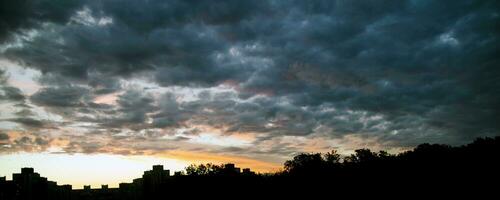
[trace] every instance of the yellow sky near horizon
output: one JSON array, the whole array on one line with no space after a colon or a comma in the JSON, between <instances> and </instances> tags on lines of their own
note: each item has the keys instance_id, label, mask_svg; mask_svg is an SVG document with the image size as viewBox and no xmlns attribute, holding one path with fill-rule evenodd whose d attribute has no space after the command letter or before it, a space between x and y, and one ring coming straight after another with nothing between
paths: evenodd
<instances>
[{"instance_id":1,"label":"yellow sky near horizon","mask_svg":"<svg viewBox=\"0 0 500 200\"><path fill-rule=\"evenodd\" d=\"M240 157L219 155L204 153L197 153L180 151L166 153L153 155L133 155L127 156L123 155L101 154L76 154L50 153L46 152L40 153L19 153L0 155L0 176L6 176L8 180L12 179L12 173L20 173L21 167L33 167L36 172L52 181L56 181L59 185L66 184L71 184L74 189L79 189L86 185L91 185L92 188L99 188L102 184L106 184L110 187L118 187L119 183L126 182L132 182L133 179L142 177L143 172L152 168L152 165L160 164L172 174L176 171L181 171L190 164L211 163L219 164L231 162L242 168L249 167L253 170L259 172L270 172L279 170L281 166L277 163L271 163Z\"/></svg>"}]
</instances>

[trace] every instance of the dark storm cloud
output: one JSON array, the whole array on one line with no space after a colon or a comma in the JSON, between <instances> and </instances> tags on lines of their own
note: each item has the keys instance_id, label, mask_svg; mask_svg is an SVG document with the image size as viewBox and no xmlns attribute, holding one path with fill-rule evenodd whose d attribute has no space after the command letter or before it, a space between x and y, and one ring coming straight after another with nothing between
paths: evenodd
<instances>
[{"instance_id":1,"label":"dark storm cloud","mask_svg":"<svg viewBox=\"0 0 500 200\"><path fill-rule=\"evenodd\" d=\"M44 106L55 107L72 107L83 106L85 98L88 94L88 89L78 86L74 86L68 85L70 86L52 87L44 88L40 90L36 93L31 96L30 98L33 103Z\"/></svg>"},{"instance_id":2,"label":"dark storm cloud","mask_svg":"<svg viewBox=\"0 0 500 200\"><path fill-rule=\"evenodd\" d=\"M151 116L155 127L184 127L189 123L213 126L211 127L222 128L225 134L230 134L238 132L245 133L272 133L273 137L284 136L306 136L312 133L314 128L318 126L319 116L311 110L299 108L293 105L287 104L281 100L273 98L262 97L242 102L234 98L238 94L223 92L211 92L205 91L198 94L199 100L177 102L178 97L171 93L164 94L158 101L160 105L156 114ZM197 129L188 131L187 135L198 134Z\"/></svg>"},{"instance_id":3,"label":"dark storm cloud","mask_svg":"<svg viewBox=\"0 0 500 200\"><path fill-rule=\"evenodd\" d=\"M89 107L86 93L105 94L123 90L120 80L132 77L143 77L161 86L214 87L222 84L232 86L238 93L216 97L209 93L202 94L199 100L184 102L177 101L174 94L165 94L157 100L138 91L128 91L119 97L117 108L109 108L116 116L98 116L88 120L102 121L101 126L111 128L130 126L136 128L177 128L187 126L187 121L226 128L226 132L251 132L264 133L260 138L264 141L279 136L309 136L320 132L327 137L336 138L351 134L395 142L400 145L412 145L422 142L462 143L478 136L498 135L500 117L499 64L499 31L498 27L500 4L495 1L344 1L268 1L256 3L249 1L129 1L88 2L68 5L68 9L51 11L55 17L39 17L35 20L32 14L14 13L16 17L2 19L3 26L9 27L4 33L3 39L21 29L36 28L33 36L22 39L21 44L6 49L2 56L43 71L42 83L53 84L29 97L35 104L52 107ZM87 85L91 88L66 87L74 82ZM66 83L47 78L43 77L64 77ZM32 26L33 22L48 22L41 26Z\"/></svg>"},{"instance_id":4,"label":"dark storm cloud","mask_svg":"<svg viewBox=\"0 0 500 200\"><path fill-rule=\"evenodd\" d=\"M114 77L108 77L101 75L98 74L94 75L90 75L88 85L94 89L94 93L98 95L101 94L106 94L116 92L122 89L121 81L118 78Z\"/></svg>"},{"instance_id":5,"label":"dark storm cloud","mask_svg":"<svg viewBox=\"0 0 500 200\"><path fill-rule=\"evenodd\" d=\"M18 118L8 119L6 121L14 122L23 125L24 127L36 129L45 128L53 128L52 123L48 122L50 121L40 120L28 117L22 117Z\"/></svg>"},{"instance_id":6,"label":"dark storm cloud","mask_svg":"<svg viewBox=\"0 0 500 200\"><path fill-rule=\"evenodd\" d=\"M112 17L117 19L121 23L139 32L148 32L159 27L176 26L181 26L185 24L196 22L200 22L211 25L216 25L235 24L243 20L252 16L257 9L266 9L266 2L262 2L258 4L252 2L232 0L220 1L179 1L175 0L171 1L156 0L148 1L128 1L124 8L123 1L117 0L112 0L99 5L105 13L109 13Z\"/></svg>"},{"instance_id":7,"label":"dark storm cloud","mask_svg":"<svg viewBox=\"0 0 500 200\"><path fill-rule=\"evenodd\" d=\"M495 54L498 50L498 30L494 28L498 17L498 3L491 1L483 2L467 1L439 2L415 1L417 2L392 1L383 4L378 2L360 2L336 1L329 13L298 9L305 14L295 19L291 13L289 22L297 26L304 25L298 29L288 28L280 35L270 35L261 39L275 44L267 53L282 52L272 59L280 64L271 70L263 70L258 78L244 84L250 91L268 89L273 86L276 94L291 97L295 105L304 106L330 104L337 107L383 114L390 123L385 132L397 131L403 132L413 125L418 125L416 129L390 137L404 143L411 139L420 142L428 140L437 141L432 135L437 133L446 134L435 138L441 138L440 142L464 141L482 135L498 135L498 124L492 121L498 120L499 115L496 103L499 97L497 79L499 72L494 66L498 65L498 59ZM364 132L353 122L344 122L333 127L346 127L345 131ZM415 120L420 124L411 124ZM410 133L413 137L406 137Z\"/></svg>"},{"instance_id":8,"label":"dark storm cloud","mask_svg":"<svg viewBox=\"0 0 500 200\"><path fill-rule=\"evenodd\" d=\"M43 123L41 121L29 118L17 118L15 119L10 119L10 121L14 122L19 123L28 127L42 127L43 125Z\"/></svg>"},{"instance_id":9,"label":"dark storm cloud","mask_svg":"<svg viewBox=\"0 0 500 200\"><path fill-rule=\"evenodd\" d=\"M149 127L146 124L148 118L147 114L155 110L154 100L152 96L142 90L134 89L129 89L123 94L118 97L117 101L117 105L112 115L107 115L97 118L95 122L99 123L101 127L108 128L121 128L126 127L134 129L141 129Z\"/></svg>"},{"instance_id":10,"label":"dark storm cloud","mask_svg":"<svg viewBox=\"0 0 500 200\"><path fill-rule=\"evenodd\" d=\"M20 29L27 29L36 28L45 22L61 23L65 23L75 10L75 9L79 7L83 1L75 0L34 0L30 1L22 0L4 0L0 2L0 43L4 41L14 34L20 31Z\"/></svg>"},{"instance_id":11,"label":"dark storm cloud","mask_svg":"<svg viewBox=\"0 0 500 200\"><path fill-rule=\"evenodd\" d=\"M174 94L170 93L165 93L159 100L159 112L152 116L153 120L153 127L165 128L166 127L173 128L182 126L182 123L187 120L191 117L189 111L181 110L180 106Z\"/></svg>"},{"instance_id":12,"label":"dark storm cloud","mask_svg":"<svg viewBox=\"0 0 500 200\"><path fill-rule=\"evenodd\" d=\"M0 92L1 90L0 96L0 100L17 101L21 101L25 99L25 97L22 93L21 90L15 87L5 86L0 86Z\"/></svg>"},{"instance_id":13,"label":"dark storm cloud","mask_svg":"<svg viewBox=\"0 0 500 200\"><path fill-rule=\"evenodd\" d=\"M55 74L49 73L37 78L37 81L42 85L51 87L68 86L74 85L75 83L81 85L87 85L90 92L96 95L100 95L107 94L119 91L124 88L121 83L122 81L118 78L114 76L107 76L103 74L97 73L88 73L86 76L87 80L76 80L66 76L62 76L61 74Z\"/></svg>"},{"instance_id":14,"label":"dark storm cloud","mask_svg":"<svg viewBox=\"0 0 500 200\"><path fill-rule=\"evenodd\" d=\"M6 73L5 71L0 69L0 84L2 84L2 85L7 83L7 78Z\"/></svg>"},{"instance_id":15,"label":"dark storm cloud","mask_svg":"<svg viewBox=\"0 0 500 200\"><path fill-rule=\"evenodd\" d=\"M18 103L14 106L19 107L27 107L25 100L26 100L26 97L20 89L16 87L14 87L8 84L7 79L8 81L8 76L4 70L0 69L0 103L9 102L13 102Z\"/></svg>"},{"instance_id":16,"label":"dark storm cloud","mask_svg":"<svg viewBox=\"0 0 500 200\"><path fill-rule=\"evenodd\" d=\"M28 39L23 41L23 47L9 49L4 54L8 58L39 69L45 73L55 73L85 81L89 73L97 72L106 76L126 76L139 71L159 69L153 78L162 85L193 85L210 86L225 80L241 78L242 70L238 70L239 66L220 64L216 61L216 52L227 50L228 41L216 31L217 26L236 23L246 17L250 16L255 5L238 1L218 2L136 1L121 2L106 1L102 2L90 2L70 18L70 23L65 25L47 24L42 31L37 32L32 40Z\"/></svg>"},{"instance_id":17,"label":"dark storm cloud","mask_svg":"<svg viewBox=\"0 0 500 200\"><path fill-rule=\"evenodd\" d=\"M5 134L7 133L0 132L0 141L7 140L9 139L9 135Z\"/></svg>"}]
</instances>

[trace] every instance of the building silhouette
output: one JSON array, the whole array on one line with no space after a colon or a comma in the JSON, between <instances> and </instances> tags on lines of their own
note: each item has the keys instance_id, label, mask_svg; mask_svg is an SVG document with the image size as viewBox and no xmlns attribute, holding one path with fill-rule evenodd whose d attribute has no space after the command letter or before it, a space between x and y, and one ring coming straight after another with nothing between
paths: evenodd
<instances>
[{"instance_id":1,"label":"building silhouette","mask_svg":"<svg viewBox=\"0 0 500 200\"><path fill-rule=\"evenodd\" d=\"M170 188L175 188L181 184L183 176L185 178L187 177L180 172L176 173L175 176L170 176L170 171L164 169L163 165L154 165L151 170L145 171L141 178L136 178L130 183L120 183L118 188L109 188L108 185L103 185L99 188L93 188L89 185L84 185L83 189L72 189L72 185L58 185L53 181L49 181L35 172L33 168L22 168L20 173L13 173L13 180L6 180L6 177L0 177L0 200L93 200L128 200L153 199L165 193ZM242 172L233 164L225 164L223 170L224 176L237 176L247 174L256 174L246 167Z\"/></svg>"},{"instance_id":2,"label":"building silhouette","mask_svg":"<svg viewBox=\"0 0 500 200\"><path fill-rule=\"evenodd\" d=\"M0 178L0 199L4 199L9 200L9 199L30 200L60 200L71 199L72 191L72 185L63 185L59 186L56 182L52 181L48 181L46 177L42 177L37 173L35 173L33 168L22 168L20 173L14 173L11 181L7 181L5 177Z\"/></svg>"}]
</instances>

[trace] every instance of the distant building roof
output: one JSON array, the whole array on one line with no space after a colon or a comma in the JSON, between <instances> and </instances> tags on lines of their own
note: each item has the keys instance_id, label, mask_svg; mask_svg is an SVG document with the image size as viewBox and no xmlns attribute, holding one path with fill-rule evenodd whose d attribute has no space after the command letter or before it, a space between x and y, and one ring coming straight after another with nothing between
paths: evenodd
<instances>
[{"instance_id":1,"label":"distant building roof","mask_svg":"<svg viewBox=\"0 0 500 200\"><path fill-rule=\"evenodd\" d=\"M34 168L21 168L21 173L24 174L30 174L34 173Z\"/></svg>"}]
</instances>

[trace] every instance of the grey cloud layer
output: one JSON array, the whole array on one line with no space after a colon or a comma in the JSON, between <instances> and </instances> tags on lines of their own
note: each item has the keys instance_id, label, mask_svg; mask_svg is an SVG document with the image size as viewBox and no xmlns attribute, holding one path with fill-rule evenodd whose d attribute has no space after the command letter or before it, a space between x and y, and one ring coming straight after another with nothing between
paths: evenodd
<instances>
[{"instance_id":1,"label":"grey cloud layer","mask_svg":"<svg viewBox=\"0 0 500 200\"><path fill-rule=\"evenodd\" d=\"M0 101L13 101L15 102L20 101L24 101L25 99L26 98L18 88L10 86L7 82L8 76L7 76L5 71L1 69L0 70Z\"/></svg>"},{"instance_id":2,"label":"grey cloud layer","mask_svg":"<svg viewBox=\"0 0 500 200\"><path fill-rule=\"evenodd\" d=\"M7 0L0 2L0 43L11 38L12 34L17 33L23 29L29 29L37 27L41 25L41 23L47 22L60 23L65 23L77 8L82 5L83 1L69 0L70 1L60 0L38 0L28 1Z\"/></svg>"},{"instance_id":3,"label":"grey cloud layer","mask_svg":"<svg viewBox=\"0 0 500 200\"><path fill-rule=\"evenodd\" d=\"M18 11L5 13L0 25L5 27L0 34L0 41L12 42L11 36L33 28L36 33L32 38L24 38L20 45L9 48L1 56L42 71L44 75L39 82L48 86L29 97L37 105L93 115L72 119L97 123L102 128L131 128L135 130L159 128L180 128L192 123L225 128L227 132L261 132L260 142L275 137L321 135L332 139L351 134L377 138L404 146L425 142L463 143L475 137L498 135L500 127L499 52L498 26L500 5L497 1L343 1L263 1L258 3L249 1L131 1L73 1L69 3L37 1L33 5L26 3L21 5L39 11L39 16ZM182 102L176 100L176 94L167 93L156 99L143 91L123 88L120 81L132 77L142 77L161 86L178 86L210 89L222 84L234 87L237 92L223 95L207 92L196 101ZM118 99L116 108L91 102L92 96L125 90ZM11 88L0 97L4 99L22 98Z\"/></svg>"}]
</instances>

